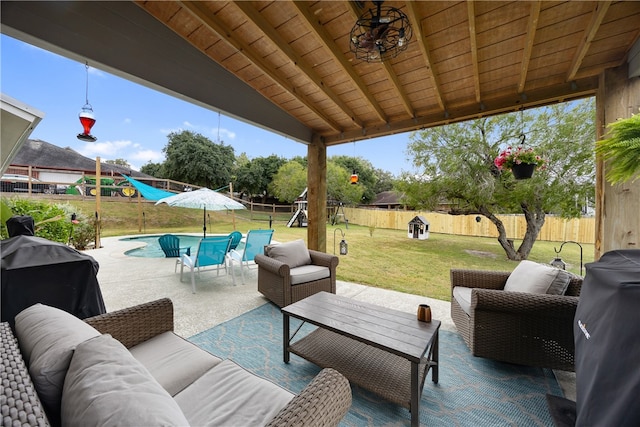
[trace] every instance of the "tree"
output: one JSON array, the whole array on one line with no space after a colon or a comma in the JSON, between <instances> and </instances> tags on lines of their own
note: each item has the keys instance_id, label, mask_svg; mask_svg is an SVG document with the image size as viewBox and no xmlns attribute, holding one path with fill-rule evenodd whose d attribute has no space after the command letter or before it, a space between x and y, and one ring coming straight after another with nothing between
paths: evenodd
<instances>
[{"instance_id":1,"label":"tree","mask_svg":"<svg viewBox=\"0 0 640 427\"><path fill-rule=\"evenodd\" d=\"M376 170L370 162L360 157L354 157L343 155L333 156L329 159L349 172L349 176L353 172L358 175L358 185L362 187L362 198L354 203L367 203L373 200L377 194L376 190L379 179Z\"/></svg>"},{"instance_id":2,"label":"tree","mask_svg":"<svg viewBox=\"0 0 640 427\"><path fill-rule=\"evenodd\" d=\"M432 209L442 202L450 203L449 212L453 214L482 214L495 225L499 234L498 240L510 260L527 259L548 212L567 217L576 217L580 215L582 204L594 195L594 167L595 115L594 100L590 99L532 110L490 117L425 130L412 134L408 152L421 174L415 175L404 174L396 188L405 195L405 201L409 206ZM520 143L523 134L526 146L534 148L546 161L546 168L538 168L532 179L516 181L508 170L499 170L493 162L501 148ZM518 212L524 214L527 226L522 242L516 250L512 239L520 236L507 236L503 223L496 214Z\"/></svg>"},{"instance_id":3,"label":"tree","mask_svg":"<svg viewBox=\"0 0 640 427\"><path fill-rule=\"evenodd\" d=\"M200 134L189 131L181 131L168 134L168 143L163 149L166 156L164 167L165 178L215 189L225 186L231 181L235 160L234 148L221 143L217 144Z\"/></svg>"},{"instance_id":4,"label":"tree","mask_svg":"<svg viewBox=\"0 0 640 427\"><path fill-rule=\"evenodd\" d=\"M118 158L114 160L106 160L105 164L106 163L109 164L122 166L128 168L132 168L126 159Z\"/></svg>"},{"instance_id":5,"label":"tree","mask_svg":"<svg viewBox=\"0 0 640 427\"><path fill-rule=\"evenodd\" d=\"M235 184L236 190L247 194L250 196L259 195L265 198L270 192L268 187L277 171L287 162L284 158L274 155L266 157L258 157L238 165Z\"/></svg>"},{"instance_id":6,"label":"tree","mask_svg":"<svg viewBox=\"0 0 640 427\"><path fill-rule=\"evenodd\" d=\"M164 163L157 163L149 162L140 167L140 172L152 176L156 178L164 178Z\"/></svg>"},{"instance_id":7,"label":"tree","mask_svg":"<svg viewBox=\"0 0 640 427\"><path fill-rule=\"evenodd\" d=\"M327 161L327 197L328 201L338 202L347 205L355 205L361 203L365 189L365 188L362 184L354 185L350 183L350 178L352 171L346 169L333 161Z\"/></svg>"},{"instance_id":8,"label":"tree","mask_svg":"<svg viewBox=\"0 0 640 427\"><path fill-rule=\"evenodd\" d=\"M298 160L290 160L281 167L275 175L271 184L271 191L279 200L287 202L293 202L304 190L307 186L307 168L302 166ZM349 178L351 173L333 161L327 161L327 198L332 201L339 202L346 204L357 204L362 199L363 187L358 185L350 185Z\"/></svg>"},{"instance_id":9,"label":"tree","mask_svg":"<svg viewBox=\"0 0 640 427\"><path fill-rule=\"evenodd\" d=\"M281 201L292 203L303 192L307 185L307 173L306 168L302 166L299 162L292 160L283 165L274 176L270 186L270 193L272 194Z\"/></svg>"}]
</instances>

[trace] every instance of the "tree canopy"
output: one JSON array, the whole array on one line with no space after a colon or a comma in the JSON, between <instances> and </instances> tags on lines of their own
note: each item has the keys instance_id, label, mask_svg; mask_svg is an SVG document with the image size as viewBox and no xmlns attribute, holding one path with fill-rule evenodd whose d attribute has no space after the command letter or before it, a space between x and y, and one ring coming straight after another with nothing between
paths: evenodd
<instances>
[{"instance_id":1,"label":"tree canopy","mask_svg":"<svg viewBox=\"0 0 640 427\"><path fill-rule=\"evenodd\" d=\"M527 259L548 212L570 218L578 216L586 202L594 197L594 178L595 110L593 98L579 101L480 119L423 130L412 134L407 153L421 174L415 175L404 174L397 184L397 189L404 194L404 202L413 207L432 209L439 205L449 206L448 211L453 214L480 214L488 218L497 228L499 235L498 240L511 260ZM538 167L532 179L515 180L510 170L500 170L493 162L500 151L509 146L514 147L521 143L535 150L546 162L545 167ZM507 213L523 213L528 224L524 236L507 236L503 224L496 215ZM513 239L522 239L520 246L515 248Z\"/></svg>"},{"instance_id":2,"label":"tree canopy","mask_svg":"<svg viewBox=\"0 0 640 427\"><path fill-rule=\"evenodd\" d=\"M220 143L215 143L200 134L185 130L180 132L173 132L168 135L168 144L162 149L166 156L163 166L164 177L170 179L215 189L226 185L232 180L235 162L235 156L233 147Z\"/></svg>"}]
</instances>

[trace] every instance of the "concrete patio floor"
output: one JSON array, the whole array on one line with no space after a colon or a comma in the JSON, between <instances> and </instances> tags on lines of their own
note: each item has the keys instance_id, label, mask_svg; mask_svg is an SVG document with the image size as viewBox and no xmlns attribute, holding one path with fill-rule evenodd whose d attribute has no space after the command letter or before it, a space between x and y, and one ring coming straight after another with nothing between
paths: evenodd
<instances>
[{"instance_id":1,"label":"concrete patio floor","mask_svg":"<svg viewBox=\"0 0 640 427\"><path fill-rule=\"evenodd\" d=\"M189 273L186 269L182 283L180 279L180 267L174 273L175 259L167 258L144 258L125 255L126 251L145 245L133 240L122 240L126 236L101 238L101 248L85 252L97 260L100 266L98 277L107 311L112 311L161 298L170 298L174 306L175 332L184 337L189 337L242 314L269 301L257 291L257 270L254 265L248 272L245 268L245 284L242 283L239 267L235 267L236 283L234 287L231 275L225 275L224 271L217 275L215 269L204 270L196 279L196 294L192 293ZM415 313L419 304L429 304L432 309L432 317L442 321L441 329L456 332L450 316L450 302L352 283L337 281L337 294L406 312ZM561 371L554 371L566 398L575 400L575 374Z\"/></svg>"}]
</instances>

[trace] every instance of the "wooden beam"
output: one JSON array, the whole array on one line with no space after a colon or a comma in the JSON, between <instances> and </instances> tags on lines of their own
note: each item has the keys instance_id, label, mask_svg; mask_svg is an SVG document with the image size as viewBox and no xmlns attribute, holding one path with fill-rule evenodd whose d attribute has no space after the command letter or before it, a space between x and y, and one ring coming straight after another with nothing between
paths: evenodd
<instances>
[{"instance_id":1,"label":"wooden beam","mask_svg":"<svg viewBox=\"0 0 640 427\"><path fill-rule=\"evenodd\" d=\"M481 98L479 76L479 71L477 53L476 28L475 23L475 8L474 1L467 1L467 7L469 26L469 33L471 60L471 64L473 68L473 77L475 92L475 98L477 103L481 103Z\"/></svg>"},{"instance_id":2,"label":"wooden beam","mask_svg":"<svg viewBox=\"0 0 640 427\"><path fill-rule=\"evenodd\" d=\"M343 127L330 118L326 117L321 110L316 107L315 103L295 87L293 86L276 71L273 66L262 58L255 54L255 50L245 43L233 37L233 31L222 24L218 21L207 11L204 3L197 1L181 1L180 3L184 9L206 26L216 33L221 39L226 41L248 60L257 67L285 90L297 99L321 119L330 127L336 131L341 132Z\"/></svg>"},{"instance_id":3,"label":"wooden beam","mask_svg":"<svg viewBox=\"0 0 640 427\"><path fill-rule=\"evenodd\" d=\"M589 49L592 41L596 34L604 18L611 3L611 1L605 1L603 2L595 2L593 11L590 23L585 30L584 35L573 59L566 78L566 81L570 81L574 79L581 65L583 60Z\"/></svg>"},{"instance_id":4,"label":"wooden beam","mask_svg":"<svg viewBox=\"0 0 640 427\"><path fill-rule=\"evenodd\" d=\"M518 93L523 93L525 87L528 70L537 27L540 13L541 1L535 1L531 3L529 18L527 26L527 34L525 40L525 45L523 51L523 55L521 63L521 67L520 78L518 86Z\"/></svg>"},{"instance_id":5,"label":"wooden beam","mask_svg":"<svg viewBox=\"0 0 640 427\"><path fill-rule=\"evenodd\" d=\"M523 103L521 97L517 94L496 99L484 101L486 105L484 110L480 110L477 106L470 106L447 110L448 116L440 112L426 114L410 119L393 123L388 125L367 127L366 129L325 136L324 139L327 146L342 144L384 136L454 123L514 111L542 106L557 102L563 102L595 95L598 84L598 77L593 77L583 80L575 81L575 85L568 82L560 85L527 92L527 101Z\"/></svg>"},{"instance_id":6,"label":"wooden beam","mask_svg":"<svg viewBox=\"0 0 640 427\"><path fill-rule=\"evenodd\" d=\"M407 1L407 15L413 28L413 30L416 36L416 40L421 51L427 67L429 71L429 77L432 79L434 90L433 94L442 111L446 111L446 107L443 101L441 93L441 87L438 76L434 71L432 66L433 62L427 41L423 31L421 21L417 12L415 3L412 1Z\"/></svg>"},{"instance_id":7,"label":"wooden beam","mask_svg":"<svg viewBox=\"0 0 640 427\"><path fill-rule=\"evenodd\" d=\"M414 117L415 114L411 105L410 101L403 88L403 85L399 81L396 74L391 65L388 61L381 61L385 72L390 81L392 81L396 89L398 97L402 102L403 107L410 117ZM356 2L350 1L348 2L351 11L356 20L360 17L358 8Z\"/></svg>"},{"instance_id":8,"label":"wooden beam","mask_svg":"<svg viewBox=\"0 0 640 427\"><path fill-rule=\"evenodd\" d=\"M353 110L341 100L339 96L325 84L312 67L298 54L293 50L287 41L283 39L273 26L268 23L260 13L254 8L250 2L244 1L234 1L234 4L244 13L247 18L260 28L267 38L291 60L313 83L343 111L354 123L360 127L364 127L364 123L358 118Z\"/></svg>"},{"instance_id":9,"label":"wooden beam","mask_svg":"<svg viewBox=\"0 0 640 427\"><path fill-rule=\"evenodd\" d=\"M356 72L350 61L343 55L335 55L337 48L334 41L324 28L322 24L308 7L308 3L304 2L294 1L293 3L308 23L310 28L317 36L326 49L349 76L360 93L368 102L378 116L381 121L386 123L388 118L380 106L378 102L371 93L363 80Z\"/></svg>"}]
</instances>

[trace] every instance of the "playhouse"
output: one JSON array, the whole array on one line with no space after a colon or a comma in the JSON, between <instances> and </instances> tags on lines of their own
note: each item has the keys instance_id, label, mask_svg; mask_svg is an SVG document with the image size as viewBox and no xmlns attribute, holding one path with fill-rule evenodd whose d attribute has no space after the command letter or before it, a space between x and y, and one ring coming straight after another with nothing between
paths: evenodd
<instances>
[{"instance_id":1,"label":"playhouse","mask_svg":"<svg viewBox=\"0 0 640 427\"><path fill-rule=\"evenodd\" d=\"M308 204L307 197L307 188L306 188L295 201L296 209L294 213L288 222L286 227L292 227L295 223L299 227L307 227L308 223L307 219L308 217L307 204Z\"/></svg>"},{"instance_id":2,"label":"playhouse","mask_svg":"<svg viewBox=\"0 0 640 427\"><path fill-rule=\"evenodd\" d=\"M429 235L429 222L422 216L415 216L408 224L408 237L410 238L422 240L428 239Z\"/></svg>"}]
</instances>

